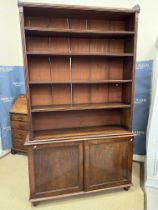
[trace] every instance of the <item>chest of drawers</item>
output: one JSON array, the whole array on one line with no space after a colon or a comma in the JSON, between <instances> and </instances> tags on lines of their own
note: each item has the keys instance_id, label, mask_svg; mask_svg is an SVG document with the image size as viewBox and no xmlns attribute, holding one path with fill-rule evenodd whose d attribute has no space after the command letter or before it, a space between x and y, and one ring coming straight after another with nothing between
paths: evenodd
<instances>
[{"instance_id":1,"label":"chest of drawers","mask_svg":"<svg viewBox=\"0 0 158 210\"><path fill-rule=\"evenodd\" d=\"M12 147L11 151L13 155L14 154L17 152L26 152L26 148L24 145L24 141L25 143L26 136L28 132L28 118L26 100L26 96L24 95L20 95L15 102L15 103L11 109L10 112L11 127L12 139Z\"/></svg>"}]
</instances>

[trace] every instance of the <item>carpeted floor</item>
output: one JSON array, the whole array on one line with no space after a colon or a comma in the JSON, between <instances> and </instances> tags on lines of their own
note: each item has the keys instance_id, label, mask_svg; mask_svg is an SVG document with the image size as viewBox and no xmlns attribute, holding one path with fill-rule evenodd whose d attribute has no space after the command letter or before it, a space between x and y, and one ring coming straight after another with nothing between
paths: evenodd
<instances>
[{"instance_id":1,"label":"carpeted floor","mask_svg":"<svg viewBox=\"0 0 158 210\"><path fill-rule=\"evenodd\" d=\"M128 192L121 190L115 190L92 194L90 195L67 198L54 201L49 201L40 203L38 207L33 207L28 200L29 198L29 185L28 180L27 161L27 157L23 155L12 155L10 154L0 159L0 210L27 210L31 209L44 210L101 210L144 210L144 194L140 186L140 166L137 162L133 164L133 186Z\"/></svg>"}]
</instances>

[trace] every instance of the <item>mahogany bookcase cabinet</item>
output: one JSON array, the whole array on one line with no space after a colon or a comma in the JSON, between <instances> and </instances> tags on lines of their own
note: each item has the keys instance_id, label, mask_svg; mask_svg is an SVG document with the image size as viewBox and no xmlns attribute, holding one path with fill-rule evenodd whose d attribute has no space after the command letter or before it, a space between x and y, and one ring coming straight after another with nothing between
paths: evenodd
<instances>
[{"instance_id":1,"label":"mahogany bookcase cabinet","mask_svg":"<svg viewBox=\"0 0 158 210\"><path fill-rule=\"evenodd\" d=\"M26 142L28 149L30 192L30 200L35 205L40 201L48 199L79 194L83 194L103 189L120 188L128 190L131 185L132 162L133 148L132 120L134 89L134 81L136 50L137 30L137 22L139 10L139 6L129 9L96 8L91 7L31 4L22 3L19 6L24 57L26 85L27 87L27 98L29 114L29 135Z\"/></svg>"}]
</instances>

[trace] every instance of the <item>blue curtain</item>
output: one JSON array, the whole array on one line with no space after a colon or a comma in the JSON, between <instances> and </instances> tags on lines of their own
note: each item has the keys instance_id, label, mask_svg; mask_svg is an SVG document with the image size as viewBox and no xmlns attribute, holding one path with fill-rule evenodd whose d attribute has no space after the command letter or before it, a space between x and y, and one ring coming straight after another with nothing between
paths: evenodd
<instances>
[{"instance_id":1,"label":"blue curtain","mask_svg":"<svg viewBox=\"0 0 158 210\"><path fill-rule=\"evenodd\" d=\"M3 149L7 149L11 148L11 135L10 120L9 111L11 108L15 100L19 94L25 93L24 71L24 70L22 66L0 66L0 123L2 142Z\"/></svg>"},{"instance_id":2,"label":"blue curtain","mask_svg":"<svg viewBox=\"0 0 158 210\"><path fill-rule=\"evenodd\" d=\"M133 125L133 131L136 136L135 135L134 142L134 152L135 154L144 155L146 154L146 131L148 119L149 111L150 100L151 88L151 82L152 68L153 62L154 61L151 60L147 61L143 61L137 62L136 68L135 87L135 93L134 106Z\"/></svg>"},{"instance_id":3,"label":"blue curtain","mask_svg":"<svg viewBox=\"0 0 158 210\"><path fill-rule=\"evenodd\" d=\"M134 151L135 154L145 154L146 136L146 130L149 110L150 98L150 89L151 79L152 65L152 61L140 61L142 62L137 62L136 69L135 95L134 111L133 130L135 134L138 134L135 138ZM18 95L25 93L24 70L22 66L0 66L0 126L2 133L2 144L4 149L11 148L11 135L10 122L9 111Z\"/></svg>"}]
</instances>

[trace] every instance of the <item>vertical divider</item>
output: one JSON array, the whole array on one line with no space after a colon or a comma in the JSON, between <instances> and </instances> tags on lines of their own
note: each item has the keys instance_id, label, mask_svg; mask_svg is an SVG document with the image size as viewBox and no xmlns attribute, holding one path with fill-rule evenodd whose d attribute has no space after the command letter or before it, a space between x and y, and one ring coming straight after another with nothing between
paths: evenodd
<instances>
[{"instance_id":1,"label":"vertical divider","mask_svg":"<svg viewBox=\"0 0 158 210\"><path fill-rule=\"evenodd\" d=\"M72 59L70 55L70 92L71 102L70 102L72 106L73 102L73 90L72 77Z\"/></svg>"},{"instance_id":2,"label":"vertical divider","mask_svg":"<svg viewBox=\"0 0 158 210\"><path fill-rule=\"evenodd\" d=\"M108 82L110 79L110 71L111 67L110 62L111 64L112 60L111 58L108 58ZM107 98L107 103L111 102L109 100L110 84L109 82L107 85L108 93L108 98L107 96L108 100ZM111 42L110 37L108 40L107 53L110 53L110 40ZM109 30L111 30L111 22L109 19L108 26Z\"/></svg>"},{"instance_id":3,"label":"vertical divider","mask_svg":"<svg viewBox=\"0 0 158 210\"><path fill-rule=\"evenodd\" d=\"M48 27L50 27L51 23L50 25L51 21L51 17L49 17L48 20L49 20L47 26Z\"/></svg>"},{"instance_id":4,"label":"vertical divider","mask_svg":"<svg viewBox=\"0 0 158 210\"><path fill-rule=\"evenodd\" d=\"M50 36L49 35L48 42L48 51L50 51L51 47L51 41L52 41Z\"/></svg>"},{"instance_id":5,"label":"vertical divider","mask_svg":"<svg viewBox=\"0 0 158 210\"><path fill-rule=\"evenodd\" d=\"M67 26L69 30L70 28L70 23L68 17L67 19Z\"/></svg>"},{"instance_id":6,"label":"vertical divider","mask_svg":"<svg viewBox=\"0 0 158 210\"><path fill-rule=\"evenodd\" d=\"M51 88L52 102L52 106L53 104L53 83L52 70L51 58L49 56L49 64L50 70L51 84Z\"/></svg>"},{"instance_id":7,"label":"vertical divider","mask_svg":"<svg viewBox=\"0 0 158 210\"><path fill-rule=\"evenodd\" d=\"M88 21L86 17L86 30L88 30Z\"/></svg>"},{"instance_id":8,"label":"vertical divider","mask_svg":"<svg viewBox=\"0 0 158 210\"><path fill-rule=\"evenodd\" d=\"M91 104L91 89L92 85L91 84L87 84L88 86L88 95L89 99L88 97L89 104ZM91 62L91 58L86 59L88 60L89 64L89 81L91 81L91 67L92 63ZM88 30L88 21L86 17L86 30ZM90 48L91 40L89 37L89 54L90 52Z\"/></svg>"},{"instance_id":9,"label":"vertical divider","mask_svg":"<svg viewBox=\"0 0 158 210\"><path fill-rule=\"evenodd\" d=\"M108 24L108 30L111 30L111 21L109 19Z\"/></svg>"},{"instance_id":10,"label":"vertical divider","mask_svg":"<svg viewBox=\"0 0 158 210\"><path fill-rule=\"evenodd\" d=\"M31 21L29 16L28 18L29 22L28 20L29 24L29 27L31 27Z\"/></svg>"},{"instance_id":11,"label":"vertical divider","mask_svg":"<svg viewBox=\"0 0 158 210\"><path fill-rule=\"evenodd\" d=\"M52 106L53 104L53 83L52 70L52 65L51 61L52 63L51 58L49 55L49 66L50 70L51 84L51 88L52 102ZM52 42L50 41L52 41L50 36L49 38L49 50L50 52Z\"/></svg>"},{"instance_id":12,"label":"vertical divider","mask_svg":"<svg viewBox=\"0 0 158 210\"><path fill-rule=\"evenodd\" d=\"M92 66L91 57L87 59L89 63L89 78L90 82L92 77L91 76L92 71L91 73L91 70ZM89 94L89 99L88 100L90 105L91 103L91 94L92 90L91 92L92 86L92 84L88 84L89 92L88 96ZM89 39L89 52L90 54L90 49L91 39ZM86 18L86 23L87 23L87 19ZM86 25L86 30L87 28L87 24Z\"/></svg>"},{"instance_id":13,"label":"vertical divider","mask_svg":"<svg viewBox=\"0 0 158 210\"><path fill-rule=\"evenodd\" d=\"M90 82L88 85L89 90L89 94L87 95L89 95L89 99L88 100L90 105L91 103L91 99L92 89L92 85ZM91 58L88 59L89 63L89 81L91 81L91 66L92 68Z\"/></svg>"},{"instance_id":14,"label":"vertical divider","mask_svg":"<svg viewBox=\"0 0 158 210\"><path fill-rule=\"evenodd\" d=\"M72 76L72 59L70 55L70 105L74 104L73 103L73 91ZM71 39L70 36L68 40L69 42L68 46L69 44L69 51L71 54ZM70 23L68 17L67 20L68 27L70 30Z\"/></svg>"},{"instance_id":15,"label":"vertical divider","mask_svg":"<svg viewBox=\"0 0 158 210\"><path fill-rule=\"evenodd\" d=\"M109 37L108 39L108 44L107 49L107 53L110 53L110 45L111 41ZM111 22L110 19L108 24L109 26L108 25L109 29L110 31L111 29Z\"/></svg>"},{"instance_id":16,"label":"vertical divider","mask_svg":"<svg viewBox=\"0 0 158 210\"><path fill-rule=\"evenodd\" d=\"M110 66L111 61L109 59L110 59L109 57L107 62L108 62L108 81L110 81L110 74L111 64ZM110 87L110 83L107 83L108 95L107 99L107 103L111 102L109 100L109 95Z\"/></svg>"}]
</instances>

